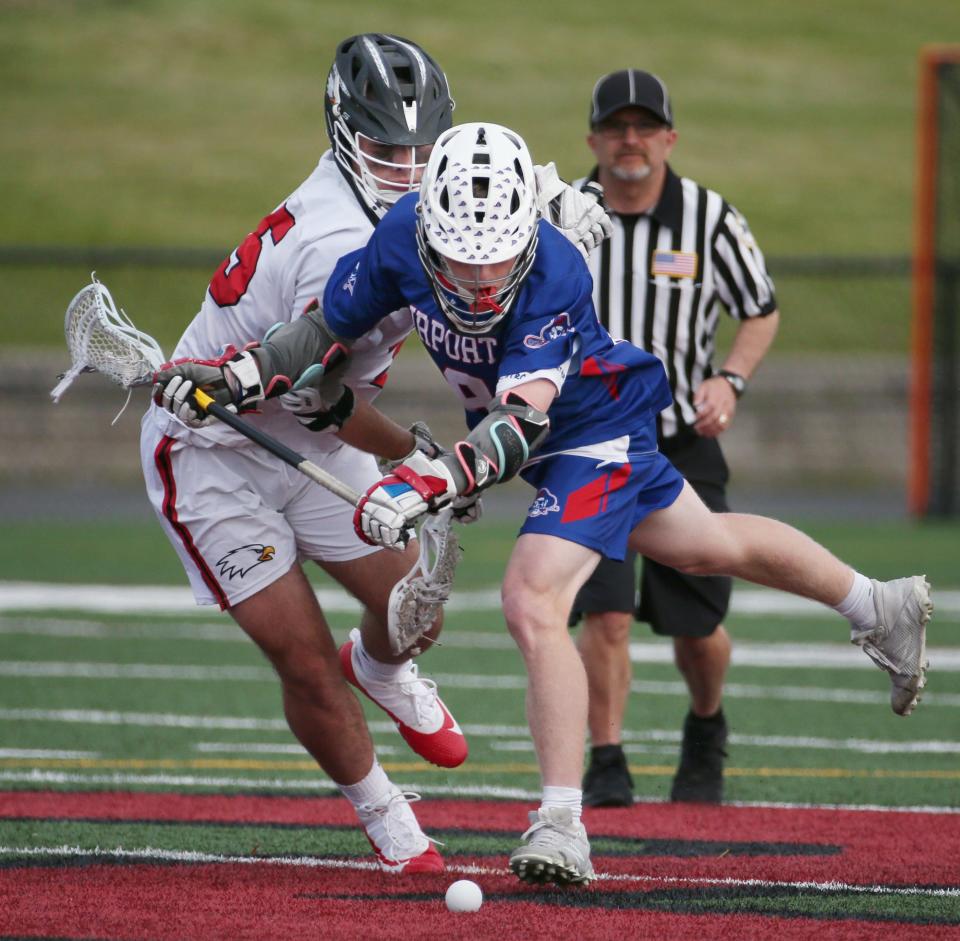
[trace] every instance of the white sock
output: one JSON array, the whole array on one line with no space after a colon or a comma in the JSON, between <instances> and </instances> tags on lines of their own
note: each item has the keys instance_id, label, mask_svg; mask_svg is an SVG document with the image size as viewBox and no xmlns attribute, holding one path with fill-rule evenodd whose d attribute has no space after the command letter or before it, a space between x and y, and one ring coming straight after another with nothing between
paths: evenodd
<instances>
[{"instance_id":1,"label":"white sock","mask_svg":"<svg viewBox=\"0 0 960 941\"><path fill-rule=\"evenodd\" d=\"M349 785L337 784L339 789L355 808L368 804L373 804L385 797L392 787L391 783L384 770L375 756L372 767L365 777L355 784Z\"/></svg>"},{"instance_id":2,"label":"white sock","mask_svg":"<svg viewBox=\"0 0 960 941\"><path fill-rule=\"evenodd\" d=\"M852 587L847 595L834 609L851 623L852 630L859 631L866 631L871 630L876 626L877 618L873 600L873 587L870 580L858 572L855 572Z\"/></svg>"},{"instance_id":3,"label":"white sock","mask_svg":"<svg viewBox=\"0 0 960 941\"><path fill-rule=\"evenodd\" d=\"M398 664L384 663L373 658L366 650L363 644L362 639L358 632L354 642L355 667L363 677L373 681L390 683L395 681L399 675L408 670L411 661L407 660Z\"/></svg>"},{"instance_id":4,"label":"white sock","mask_svg":"<svg viewBox=\"0 0 960 941\"><path fill-rule=\"evenodd\" d=\"M574 824L579 824L582 811L582 790L578 788L551 786L543 786L541 809L546 809L554 807L570 809Z\"/></svg>"}]
</instances>

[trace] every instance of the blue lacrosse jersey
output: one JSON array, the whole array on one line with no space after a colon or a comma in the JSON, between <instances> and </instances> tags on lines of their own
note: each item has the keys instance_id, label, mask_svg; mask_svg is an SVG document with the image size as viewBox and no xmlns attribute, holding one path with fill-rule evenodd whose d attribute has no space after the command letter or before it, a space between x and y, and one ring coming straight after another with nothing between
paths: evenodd
<instances>
[{"instance_id":1,"label":"blue lacrosse jersey","mask_svg":"<svg viewBox=\"0 0 960 941\"><path fill-rule=\"evenodd\" d=\"M463 402L468 426L472 428L484 417L500 383L508 388L541 371L570 366L561 390L548 411L550 432L538 451L542 455L566 451L630 435L630 452L656 451L655 416L672 401L664 367L658 359L625 341L614 341L599 322L592 301L592 277L578 250L550 224L541 220L535 260L507 316L488 334L459 333L440 309L418 255L415 235L417 194L409 194L397 202L379 223L366 246L341 258L327 284L323 301L324 318L335 333L350 340L366 333L391 312L408 305L412 310L416 331L441 373Z\"/></svg>"}]
</instances>

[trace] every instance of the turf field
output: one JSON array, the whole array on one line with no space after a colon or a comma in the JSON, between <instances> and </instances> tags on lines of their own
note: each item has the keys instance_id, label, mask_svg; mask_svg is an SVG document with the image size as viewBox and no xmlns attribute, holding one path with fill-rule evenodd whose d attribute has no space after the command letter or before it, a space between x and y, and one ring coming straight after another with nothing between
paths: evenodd
<instances>
[{"instance_id":1,"label":"turf field","mask_svg":"<svg viewBox=\"0 0 960 941\"><path fill-rule=\"evenodd\" d=\"M523 719L524 676L497 609L496 581L513 529L496 514L464 533L465 557L449 612L445 644L422 659L470 739L471 758L454 772L422 764L374 707L367 710L379 755L395 780L424 797L417 810L449 862L447 876L390 878L371 871L368 850L348 808L286 730L272 672L226 615L195 610L158 531L138 521L69 529L37 522L13 527L3 558L0 606L0 937L123 938L291 937L310 929L325 937L407 937L419 923L434 936L494 937L517 917L550 927L550 936L720 936L947 937L960 933L960 872L954 856L960 833L960 586L953 570L957 528L834 524L808 527L852 562L880 576L925 567L940 590L929 636L931 669L928 691L915 714L904 721L888 711L886 678L847 643L840 619L809 606L789 607L783 595L740 587L729 623L737 644L726 706L732 730L727 779L728 807L674 807L664 801L677 755L685 697L667 649L637 628L626 743L640 803L633 809L587 812L599 879L590 890L539 892L517 885L503 865L537 793L536 765ZM446 884L464 873L481 883L488 900L478 915L450 916L441 903ZM355 604L320 577L318 588L340 638L356 620ZM109 587L95 561L113 559ZM52 562L71 578L53 581Z\"/></svg>"}]
</instances>

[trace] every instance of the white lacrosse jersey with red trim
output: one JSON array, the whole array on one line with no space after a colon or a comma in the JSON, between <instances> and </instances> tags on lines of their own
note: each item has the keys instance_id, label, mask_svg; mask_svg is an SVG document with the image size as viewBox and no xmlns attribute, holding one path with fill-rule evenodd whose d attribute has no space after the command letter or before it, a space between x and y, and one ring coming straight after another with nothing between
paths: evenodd
<instances>
[{"instance_id":1,"label":"white lacrosse jersey with red trim","mask_svg":"<svg viewBox=\"0 0 960 941\"><path fill-rule=\"evenodd\" d=\"M374 228L334 162L331 151L326 152L311 175L285 200L265 218L222 263L211 280L202 307L179 340L171 358L216 359L230 344L239 349L252 342L259 342L272 325L294 321L314 299L322 300L325 286L339 258L365 244ZM396 311L353 344L344 379L362 399L372 401L384 385L393 357L414 325L408 308ZM330 451L341 444L332 432L311 432L276 400L264 402L262 412L245 414L248 421L297 450ZM152 403L146 419L154 421L164 433L199 446L222 445L237 447L257 446L220 422L198 429L187 427L166 410Z\"/></svg>"}]
</instances>

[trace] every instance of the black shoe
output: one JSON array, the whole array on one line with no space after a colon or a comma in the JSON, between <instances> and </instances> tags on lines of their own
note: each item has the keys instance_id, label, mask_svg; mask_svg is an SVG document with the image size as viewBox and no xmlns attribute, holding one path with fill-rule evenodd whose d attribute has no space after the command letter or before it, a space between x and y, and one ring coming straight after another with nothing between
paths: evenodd
<instances>
[{"instance_id":1,"label":"black shoe","mask_svg":"<svg viewBox=\"0 0 960 941\"><path fill-rule=\"evenodd\" d=\"M590 807L628 807L633 805L633 781L628 769L626 758L621 745L605 745L592 748L590 763L583 780L583 805Z\"/></svg>"},{"instance_id":2,"label":"black shoe","mask_svg":"<svg viewBox=\"0 0 960 941\"><path fill-rule=\"evenodd\" d=\"M684 723L680 762L671 789L670 800L676 802L691 802L720 803L723 798L723 763L726 756L727 726L722 710L714 716L704 719L688 713Z\"/></svg>"}]
</instances>

